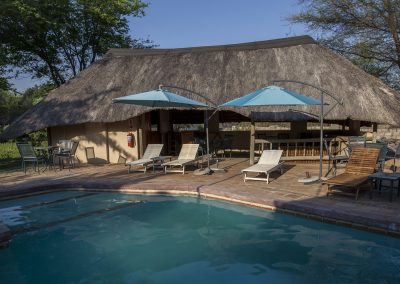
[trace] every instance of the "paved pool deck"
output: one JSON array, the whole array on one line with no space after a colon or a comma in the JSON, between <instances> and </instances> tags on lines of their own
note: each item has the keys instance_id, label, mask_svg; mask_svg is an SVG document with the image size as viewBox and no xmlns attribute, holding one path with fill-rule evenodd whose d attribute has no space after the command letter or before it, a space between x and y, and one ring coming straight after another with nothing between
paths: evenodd
<instances>
[{"instance_id":1,"label":"paved pool deck","mask_svg":"<svg viewBox=\"0 0 400 284\"><path fill-rule=\"evenodd\" d=\"M304 177L306 170L313 175L318 175L319 164L295 164L285 163L283 176L277 172L272 174L270 183L259 181L249 181L244 184L240 170L248 166L249 161L245 158L232 158L221 161L219 168L225 168L226 172L221 171L208 176L195 176L190 169L185 175L175 173L163 174L162 172L148 173L137 172L128 174L126 166L122 165L81 166L70 170L47 170L39 175L31 170L25 175L20 171L0 173L0 199L6 199L26 194L34 194L47 191L62 190L80 190L113 191L130 193L188 195L198 197L215 199L298 215L327 222L400 237L400 198L394 195L393 202L389 202L388 193L376 194L370 199L365 191L357 202L352 197L336 195L326 197L326 187L319 183L309 184L297 183L298 177Z\"/></svg>"}]
</instances>

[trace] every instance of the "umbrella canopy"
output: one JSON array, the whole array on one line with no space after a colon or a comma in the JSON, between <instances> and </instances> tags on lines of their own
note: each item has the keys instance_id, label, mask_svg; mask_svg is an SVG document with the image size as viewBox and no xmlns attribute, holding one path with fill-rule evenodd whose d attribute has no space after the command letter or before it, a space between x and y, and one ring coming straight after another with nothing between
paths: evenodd
<instances>
[{"instance_id":1,"label":"umbrella canopy","mask_svg":"<svg viewBox=\"0 0 400 284\"><path fill-rule=\"evenodd\" d=\"M321 126L320 131L320 171L318 177L312 177L312 181L321 180L322 174L322 166L323 140L323 103L319 100L291 91L285 89L277 86L270 86L257 90L249 94L230 101L225 103L220 106L223 107L227 107L231 106L238 107L261 106L286 106L291 105L295 106L304 105L320 105L321 109L320 116L320 122ZM323 96L323 92L321 96Z\"/></svg>"},{"instance_id":2,"label":"umbrella canopy","mask_svg":"<svg viewBox=\"0 0 400 284\"><path fill-rule=\"evenodd\" d=\"M227 102L221 105L221 107L235 106L240 107L251 106L286 105L320 105L321 103L319 100L291 91L285 89L277 86L269 86L264 88L257 90L249 94L235 99Z\"/></svg>"},{"instance_id":3,"label":"umbrella canopy","mask_svg":"<svg viewBox=\"0 0 400 284\"><path fill-rule=\"evenodd\" d=\"M113 99L113 103L119 103L139 105L151 107L186 107L191 108L204 107L208 107L207 104L190 99L162 89L157 89L159 90L154 90L137 94L134 94L116 98Z\"/></svg>"}]
</instances>

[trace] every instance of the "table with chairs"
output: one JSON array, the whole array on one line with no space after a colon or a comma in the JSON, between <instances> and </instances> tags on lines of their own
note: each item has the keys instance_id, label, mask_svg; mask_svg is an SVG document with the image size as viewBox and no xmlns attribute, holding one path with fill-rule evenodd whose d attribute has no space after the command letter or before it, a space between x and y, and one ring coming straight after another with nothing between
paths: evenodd
<instances>
[{"instance_id":1,"label":"table with chairs","mask_svg":"<svg viewBox=\"0 0 400 284\"><path fill-rule=\"evenodd\" d=\"M21 167L25 174L26 174L28 164L32 164L34 171L39 173L46 170L51 168L56 169L56 163L58 163L60 171L66 167L70 169L75 166L75 156L76 152L79 142L70 140L61 140L57 145L43 146L38 146L34 147L31 143L16 143L19 153L21 157ZM39 169L41 165L42 169Z\"/></svg>"}]
</instances>

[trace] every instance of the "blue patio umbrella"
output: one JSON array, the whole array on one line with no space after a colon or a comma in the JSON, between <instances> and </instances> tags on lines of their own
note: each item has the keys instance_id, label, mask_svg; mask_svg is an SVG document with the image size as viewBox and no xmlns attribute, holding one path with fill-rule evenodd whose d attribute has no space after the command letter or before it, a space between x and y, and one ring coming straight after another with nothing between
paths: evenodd
<instances>
[{"instance_id":1,"label":"blue patio umbrella","mask_svg":"<svg viewBox=\"0 0 400 284\"><path fill-rule=\"evenodd\" d=\"M320 118L322 122L323 116L323 110L322 106L324 103L319 100L310 97L276 86L267 86L267 87L257 90L246 95L227 102L219 106L222 107L244 107L267 106L278 106L319 105L321 106L321 111ZM321 179L322 173L322 148L323 132L321 127L320 141L321 145L320 152L320 170L319 177L315 180Z\"/></svg>"},{"instance_id":2,"label":"blue patio umbrella","mask_svg":"<svg viewBox=\"0 0 400 284\"><path fill-rule=\"evenodd\" d=\"M319 100L312 98L306 96L277 86L270 86L260 89L249 94L235 99L225 103L220 106L225 107L231 106L235 107L258 106L269 106L308 105L320 105L321 103Z\"/></svg>"},{"instance_id":3,"label":"blue patio umbrella","mask_svg":"<svg viewBox=\"0 0 400 284\"><path fill-rule=\"evenodd\" d=\"M210 106L204 103L181 96L163 89L161 85L159 89L146 92L120 97L112 99L113 103L120 103L138 105L151 107L166 108L170 107L183 108L205 108L206 114L205 119L207 147L208 165L208 172L206 173L211 173L210 163L209 156L209 140L207 111ZM190 90L182 89L188 91Z\"/></svg>"},{"instance_id":4,"label":"blue patio umbrella","mask_svg":"<svg viewBox=\"0 0 400 284\"><path fill-rule=\"evenodd\" d=\"M208 107L208 105L204 103L184 97L165 90L161 89L135 94L134 94L116 98L112 99L113 103L119 103L139 105L151 107L183 107L189 108Z\"/></svg>"}]
</instances>

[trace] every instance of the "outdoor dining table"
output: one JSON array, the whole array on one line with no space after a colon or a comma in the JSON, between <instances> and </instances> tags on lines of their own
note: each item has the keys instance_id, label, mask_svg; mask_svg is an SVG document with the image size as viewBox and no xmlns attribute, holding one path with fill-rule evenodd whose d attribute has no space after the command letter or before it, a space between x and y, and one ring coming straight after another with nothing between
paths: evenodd
<instances>
[{"instance_id":1,"label":"outdoor dining table","mask_svg":"<svg viewBox=\"0 0 400 284\"><path fill-rule=\"evenodd\" d=\"M37 146L39 147L34 147L34 151L35 150L40 153L40 156L44 157L45 161L45 168L42 170L45 171L48 167L49 166L53 166L54 168L54 157L53 155L55 150L59 148L58 146Z\"/></svg>"},{"instance_id":2,"label":"outdoor dining table","mask_svg":"<svg viewBox=\"0 0 400 284\"><path fill-rule=\"evenodd\" d=\"M382 182L385 181L390 181L390 186L385 190L390 191L389 200L390 201L392 201L393 197L394 184L397 180L397 196L399 196L400 192L400 173L394 173L376 172L368 177L370 183L369 196L371 200L372 196L372 195L374 191L378 191L380 195L382 191Z\"/></svg>"}]
</instances>

